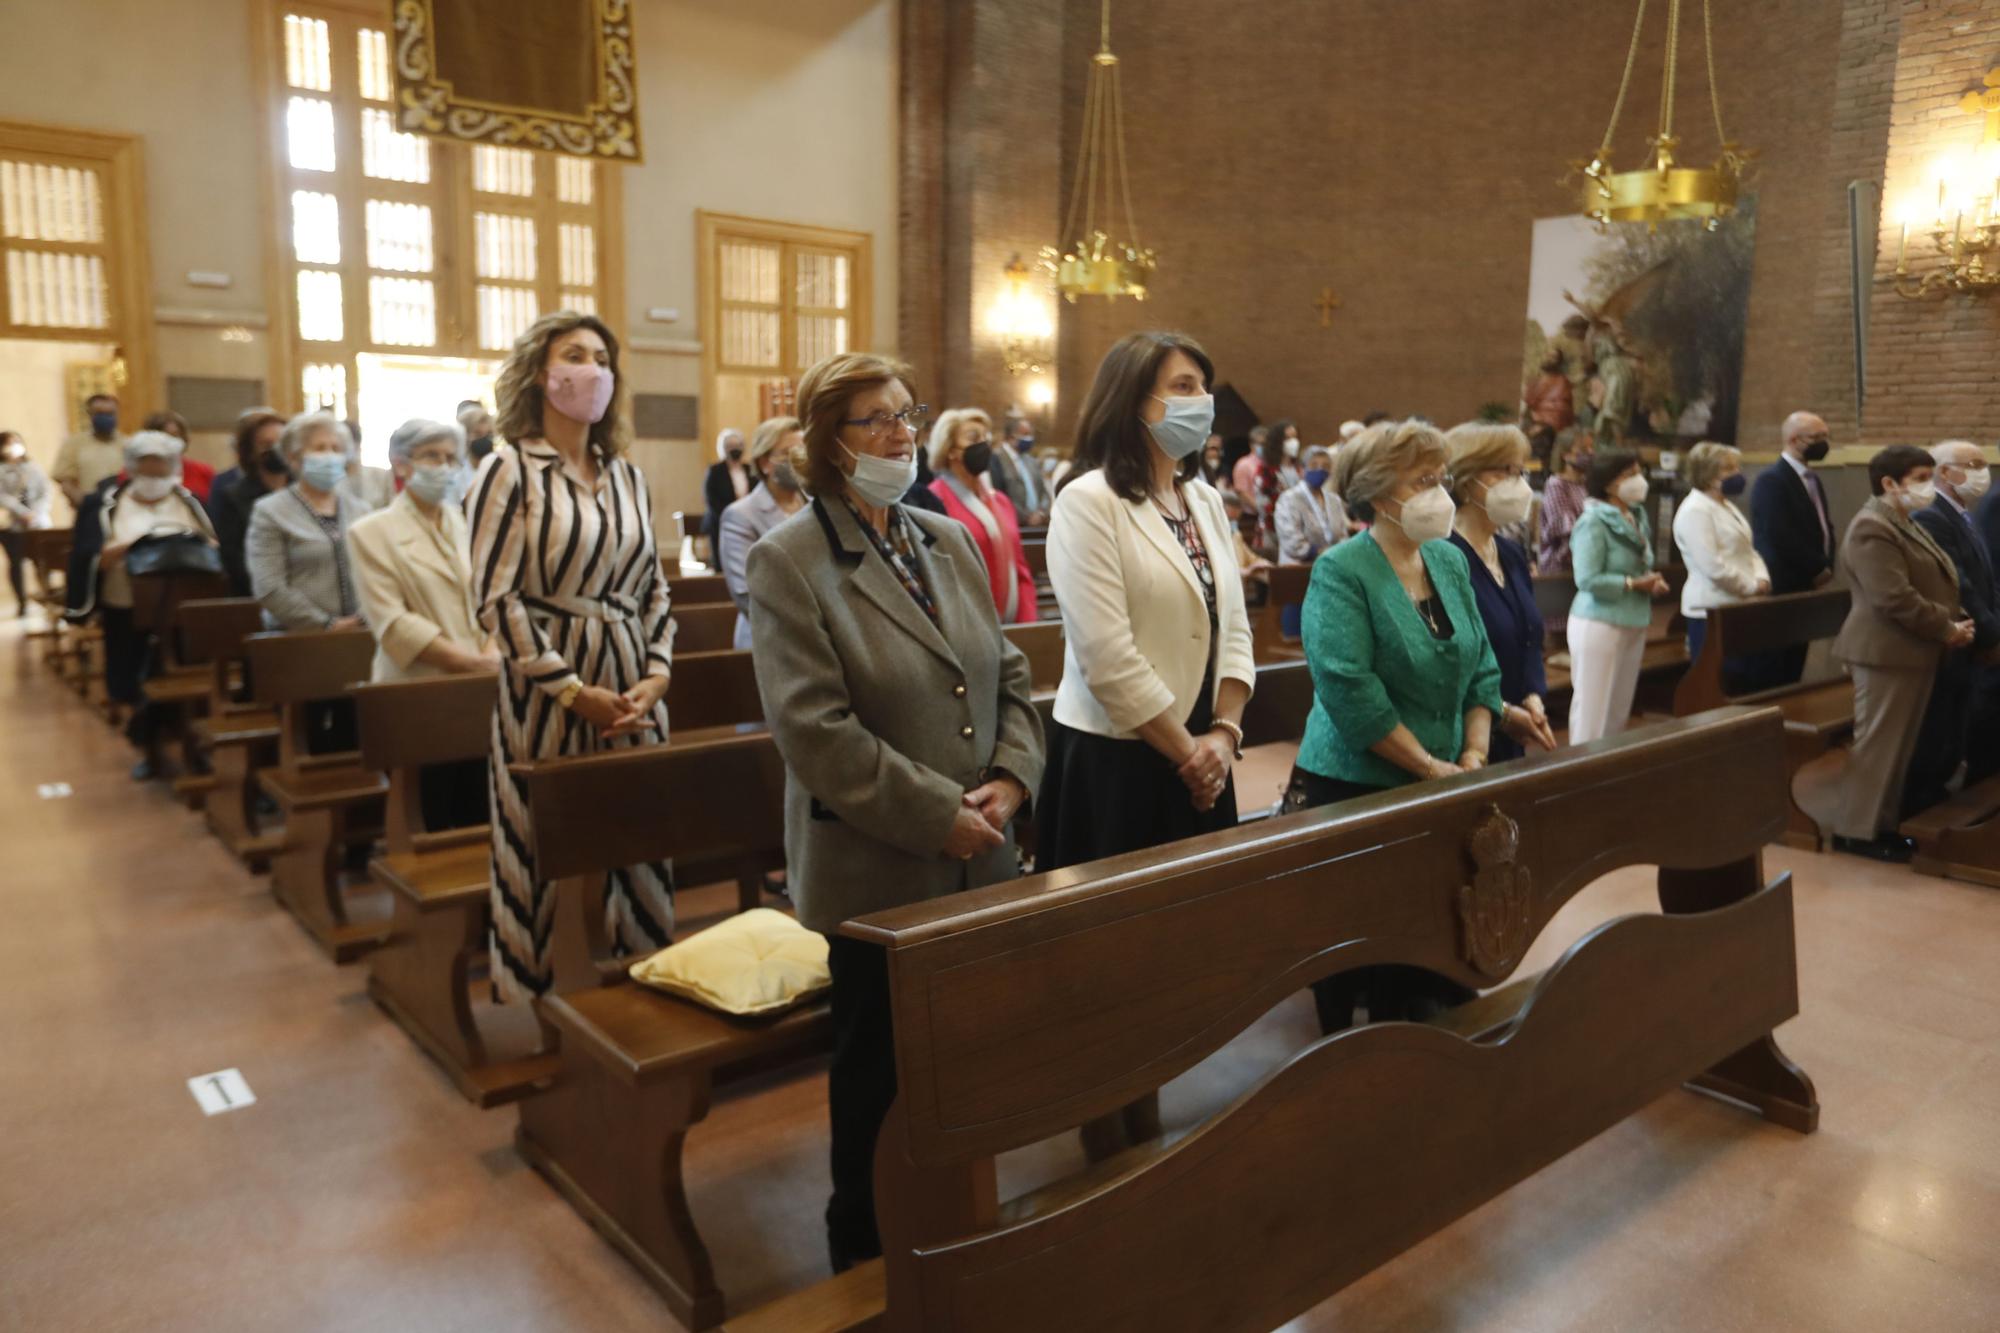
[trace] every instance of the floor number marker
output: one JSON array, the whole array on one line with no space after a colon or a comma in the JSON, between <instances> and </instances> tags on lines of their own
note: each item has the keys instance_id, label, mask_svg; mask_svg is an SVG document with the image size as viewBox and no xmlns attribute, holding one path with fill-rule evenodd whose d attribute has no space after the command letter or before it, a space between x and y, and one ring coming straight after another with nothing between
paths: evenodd
<instances>
[{"instance_id":1,"label":"floor number marker","mask_svg":"<svg viewBox=\"0 0 2000 1333\"><path fill-rule=\"evenodd\" d=\"M73 788L67 783L58 782L38 785L37 791L40 798L46 800L67 798L73 795Z\"/></svg>"},{"instance_id":2,"label":"floor number marker","mask_svg":"<svg viewBox=\"0 0 2000 1333\"><path fill-rule=\"evenodd\" d=\"M189 1079L187 1087L208 1116L243 1108L252 1104L257 1100L238 1070L232 1068Z\"/></svg>"}]
</instances>

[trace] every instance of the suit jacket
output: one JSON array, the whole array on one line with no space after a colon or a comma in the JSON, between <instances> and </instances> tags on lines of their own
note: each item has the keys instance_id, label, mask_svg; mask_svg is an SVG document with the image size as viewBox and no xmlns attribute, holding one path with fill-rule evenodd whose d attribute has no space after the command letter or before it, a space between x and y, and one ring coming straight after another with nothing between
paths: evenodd
<instances>
[{"instance_id":1,"label":"suit jacket","mask_svg":"<svg viewBox=\"0 0 2000 1333\"><path fill-rule=\"evenodd\" d=\"M800 921L826 933L852 917L1012 878L1019 866L1012 840L967 862L940 853L967 791L1002 769L1034 791L1040 785L1045 749L1026 657L1000 630L983 565L965 529L955 521L897 506L910 534L919 574L939 615L935 623L924 613L841 499L822 497L755 543L747 559L754 662L768 726L787 766L785 807L788 874Z\"/></svg>"},{"instance_id":2,"label":"suit jacket","mask_svg":"<svg viewBox=\"0 0 2000 1333\"><path fill-rule=\"evenodd\" d=\"M2000 598L1996 597L1995 577L1990 555L1971 515L1960 510L1942 495L1930 506L1912 516L1957 566L1962 614L1972 617L1975 627L1974 651L1983 651L2000 643Z\"/></svg>"},{"instance_id":3,"label":"suit jacket","mask_svg":"<svg viewBox=\"0 0 2000 1333\"><path fill-rule=\"evenodd\" d=\"M1849 526L1841 557L1854 591L1850 613L1832 647L1836 660L1850 665L1929 670L1936 666L1953 622L1961 618L1958 569L1925 531L1879 496L1868 501Z\"/></svg>"},{"instance_id":4,"label":"suit jacket","mask_svg":"<svg viewBox=\"0 0 2000 1333\"><path fill-rule=\"evenodd\" d=\"M353 581L345 544L346 533L368 512L357 499L336 490L340 538L330 541L295 485L266 495L254 505L245 543L245 563L251 579L252 593L263 606L268 627L281 630L321 629L344 614L358 610L358 599L352 600Z\"/></svg>"},{"instance_id":5,"label":"suit jacket","mask_svg":"<svg viewBox=\"0 0 2000 1333\"><path fill-rule=\"evenodd\" d=\"M438 524L426 519L406 493L385 509L359 519L347 536L361 609L378 644L370 679L379 682L443 674L442 669L416 661L419 654L439 637L475 652L483 640L472 599L465 518L457 506L441 506Z\"/></svg>"},{"instance_id":6,"label":"suit jacket","mask_svg":"<svg viewBox=\"0 0 2000 1333\"><path fill-rule=\"evenodd\" d=\"M1218 493L1202 481L1189 481L1183 489L1206 551L1217 596L1217 634L1211 635L1204 591L1188 556L1151 500L1128 501L1111 490L1100 468L1078 475L1060 493L1051 516L1047 550L1050 577L1065 620L1065 661L1053 716L1066 726L1098 735L1130 740L1139 726L1167 712L1180 721L1193 713L1205 676L1211 680L1211 703L1224 679L1236 679L1255 689L1255 664L1232 528Z\"/></svg>"},{"instance_id":7,"label":"suit jacket","mask_svg":"<svg viewBox=\"0 0 2000 1333\"><path fill-rule=\"evenodd\" d=\"M1782 458L1759 474L1751 489L1750 506L1754 544L1769 570L1774 595L1812 590L1820 573L1834 568L1837 544L1827 528L1823 528L1812 495L1805 482L1790 464ZM1829 504L1828 527L1833 522Z\"/></svg>"},{"instance_id":8,"label":"suit jacket","mask_svg":"<svg viewBox=\"0 0 2000 1333\"><path fill-rule=\"evenodd\" d=\"M1048 510L1050 501L1049 488L1041 472L1039 462L1031 455L1024 457L1009 441L995 440L990 475L995 487L1006 496L1024 523L1031 512ZM1023 472L1031 469L1033 473L1031 480L1033 495L1029 494L1030 482L1023 481Z\"/></svg>"},{"instance_id":9,"label":"suit jacket","mask_svg":"<svg viewBox=\"0 0 2000 1333\"><path fill-rule=\"evenodd\" d=\"M730 470L730 463L725 459L720 459L710 466L704 480L704 499L706 508L703 531L711 543L711 551L720 529L721 517L725 510L739 499ZM749 487L754 490L756 478L747 461L739 465L745 471Z\"/></svg>"},{"instance_id":10,"label":"suit jacket","mask_svg":"<svg viewBox=\"0 0 2000 1333\"><path fill-rule=\"evenodd\" d=\"M732 643L736 650L752 648L747 570L748 552L755 543L790 517L779 505L769 487L759 483L744 497L728 506L722 513L711 559L722 571L731 597L738 610Z\"/></svg>"},{"instance_id":11,"label":"suit jacket","mask_svg":"<svg viewBox=\"0 0 2000 1333\"><path fill-rule=\"evenodd\" d=\"M996 608L1004 617L1010 584L1016 601L1014 624L1038 620L1037 596L1033 575L1028 565L1021 537L1016 509L1005 494L988 491L981 497L1000 532L997 546L985 525L953 490L954 479L940 477L932 482L929 492L943 505L946 515L964 524L986 566Z\"/></svg>"}]
</instances>

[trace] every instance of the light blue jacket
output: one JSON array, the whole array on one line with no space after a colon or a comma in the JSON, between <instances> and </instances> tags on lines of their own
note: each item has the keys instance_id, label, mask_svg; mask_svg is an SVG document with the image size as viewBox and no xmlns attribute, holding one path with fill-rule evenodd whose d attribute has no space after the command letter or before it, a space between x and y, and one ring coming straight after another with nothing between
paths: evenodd
<instances>
[{"instance_id":1,"label":"light blue jacket","mask_svg":"<svg viewBox=\"0 0 2000 1333\"><path fill-rule=\"evenodd\" d=\"M1629 518L1614 504L1592 498L1575 525L1570 538L1576 594L1568 616L1629 628L1645 627L1651 622L1652 600L1646 592L1626 589L1625 579L1641 577L1652 570L1654 551L1645 510L1633 509Z\"/></svg>"}]
</instances>

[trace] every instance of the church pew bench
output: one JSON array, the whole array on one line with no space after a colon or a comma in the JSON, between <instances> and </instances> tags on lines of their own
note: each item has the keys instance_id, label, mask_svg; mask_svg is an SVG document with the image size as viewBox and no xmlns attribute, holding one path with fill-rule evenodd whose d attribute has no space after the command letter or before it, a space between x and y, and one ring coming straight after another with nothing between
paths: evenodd
<instances>
[{"instance_id":1,"label":"church pew bench","mask_svg":"<svg viewBox=\"0 0 2000 1333\"><path fill-rule=\"evenodd\" d=\"M1065 647L1063 623L1059 619L1011 624L1002 627L1004 635L1023 651L1029 662L1033 688L1037 691L1053 691L1059 686L1064 667Z\"/></svg>"},{"instance_id":2,"label":"church pew bench","mask_svg":"<svg viewBox=\"0 0 2000 1333\"><path fill-rule=\"evenodd\" d=\"M383 850L370 864L370 876L389 891L394 908L386 939L369 954L368 992L373 1000L442 1068L460 1094L480 1108L500 1105L526 1095L553 1076L556 1057L541 1049L540 1031L509 1030L475 1009L471 990L487 946L490 882L489 825L432 830L424 822L421 794L424 768L482 758L488 753L499 684L494 674L471 674L362 685L354 688L362 768L387 773Z\"/></svg>"},{"instance_id":3,"label":"church pew bench","mask_svg":"<svg viewBox=\"0 0 2000 1333\"><path fill-rule=\"evenodd\" d=\"M1678 685L1673 700L1673 714L1683 717L1732 703L1773 705L1783 713L1789 813L1785 844L1805 850L1820 850L1825 840L1823 831L1798 800L1797 784L1801 771L1851 736L1854 723L1852 682L1845 677L1818 681L1809 680L1744 695L1728 694L1723 668L1726 660L1767 654L1837 636L1848 615L1852 595L1844 588L1825 589L1768 597L1711 609L1702 653Z\"/></svg>"},{"instance_id":4,"label":"church pew bench","mask_svg":"<svg viewBox=\"0 0 2000 1333\"><path fill-rule=\"evenodd\" d=\"M1781 717L1774 709L1727 709L1444 780L850 921L841 933L886 952L900 1093L883 1126L875 1169L883 1260L728 1324L732 1333L880 1328L906 1333L1009 1333L1029 1329L1250 1333L1283 1324L1678 1086L1720 1098L1801 1134L1817 1128L1817 1095L1771 1034L1799 1011L1790 877L1764 882L1760 850L1785 827ZM1115 1110L1199 1063L1304 984L1355 966L1418 965L1490 993L1429 1023L1368 1023L1313 1041L1213 1116L1015 1198L1000 1199L994 1159ZM1569 899L1608 870L1657 864L1661 913L1626 916L1591 931L1544 974L1515 976L1530 944Z\"/></svg>"},{"instance_id":5,"label":"church pew bench","mask_svg":"<svg viewBox=\"0 0 2000 1333\"><path fill-rule=\"evenodd\" d=\"M523 1156L661 1292L676 1317L695 1330L714 1327L724 1315L724 1298L685 1194L681 1166L686 1134L707 1114L715 1085L816 1054L830 1046L831 1023L823 1000L768 1018L736 1019L623 980L603 986L597 962L606 952L599 890L605 870L672 857L678 878L693 882L718 871L752 884L783 864L783 762L767 732L757 730L522 767L536 844L544 871L556 881L555 987L536 1009L558 1036L559 1068L551 1089L520 1102L516 1145Z\"/></svg>"},{"instance_id":6,"label":"church pew bench","mask_svg":"<svg viewBox=\"0 0 2000 1333\"><path fill-rule=\"evenodd\" d=\"M190 739L209 770L210 783L203 795L202 809L207 826L228 849L255 872L264 871L281 835L262 826L254 774L277 760L278 714L245 697L243 686L247 679L246 639L262 631L261 606L253 599L222 598L187 601L179 608L178 619L183 647L192 659L209 663L209 701L204 715L190 725Z\"/></svg>"},{"instance_id":7,"label":"church pew bench","mask_svg":"<svg viewBox=\"0 0 2000 1333\"><path fill-rule=\"evenodd\" d=\"M284 816L284 833L271 859L272 892L335 962L351 961L380 943L387 933L387 920L350 916L342 865L350 844L370 844L381 830L387 779L364 765L357 751L309 754L309 706L346 698L351 686L368 678L375 651L374 639L365 629L257 634L245 642L255 700L277 713L278 757L275 765L257 773L258 788L276 804Z\"/></svg>"},{"instance_id":8,"label":"church pew bench","mask_svg":"<svg viewBox=\"0 0 2000 1333\"><path fill-rule=\"evenodd\" d=\"M65 651L65 636L70 628L62 617L67 604L67 563L73 543L73 528L44 528L30 530L25 537L24 554L33 567L33 580L30 586L30 601L41 611L42 627L27 632L28 640L42 640L42 661L52 669L58 668Z\"/></svg>"},{"instance_id":9,"label":"church pew bench","mask_svg":"<svg viewBox=\"0 0 2000 1333\"><path fill-rule=\"evenodd\" d=\"M1282 628L1282 616L1285 608L1302 606L1310 584L1312 565L1274 565L1269 572L1268 595L1263 606L1252 611L1253 650L1256 660L1260 662L1303 658L1304 650L1299 635L1285 635Z\"/></svg>"},{"instance_id":10,"label":"church pew bench","mask_svg":"<svg viewBox=\"0 0 2000 1333\"><path fill-rule=\"evenodd\" d=\"M210 698L210 673L207 661L191 653L181 626L181 607L190 601L215 599L225 596L229 588L223 575L142 576L132 579L134 626L157 639L158 671L142 683L141 692L149 708L160 714L146 758L157 765L164 742L177 741L180 752L179 773L173 784L173 793L191 809L199 809L212 782L195 740L192 723L206 712Z\"/></svg>"},{"instance_id":11,"label":"church pew bench","mask_svg":"<svg viewBox=\"0 0 2000 1333\"><path fill-rule=\"evenodd\" d=\"M670 605L676 611L688 607L718 605L733 605L725 577L721 574L679 575L677 556L662 556L662 563L667 569Z\"/></svg>"},{"instance_id":12,"label":"church pew bench","mask_svg":"<svg viewBox=\"0 0 2000 1333\"><path fill-rule=\"evenodd\" d=\"M1917 844L1910 866L1919 873L2000 888L2000 776L1969 786L1954 796L1902 822L1900 833Z\"/></svg>"},{"instance_id":13,"label":"church pew bench","mask_svg":"<svg viewBox=\"0 0 2000 1333\"><path fill-rule=\"evenodd\" d=\"M725 600L721 605L672 606L671 614L676 626L673 648L676 657L685 652L719 651L733 649L737 611L734 605Z\"/></svg>"}]
</instances>

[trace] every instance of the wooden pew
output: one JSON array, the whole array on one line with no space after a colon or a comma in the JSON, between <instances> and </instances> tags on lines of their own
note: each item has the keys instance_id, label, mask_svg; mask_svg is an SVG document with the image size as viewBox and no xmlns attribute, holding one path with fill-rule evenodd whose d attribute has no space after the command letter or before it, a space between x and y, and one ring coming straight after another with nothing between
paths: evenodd
<instances>
[{"instance_id":1,"label":"wooden pew","mask_svg":"<svg viewBox=\"0 0 2000 1333\"><path fill-rule=\"evenodd\" d=\"M205 715L190 724L192 742L208 766L210 783L203 794L203 814L210 830L255 872L262 872L279 845L281 834L261 828L254 774L276 761L278 736L277 712L240 697L239 680L248 680L245 640L262 631L261 607L253 598L186 601L179 609L178 618L183 646L191 659L209 663L209 700Z\"/></svg>"},{"instance_id":2,"label":"wooden pew","mask_svg":"<svg viewBox=\"0 0 2000 1333\"><path fill-rule=\"evenodd\" d=\"M1269 592L1264 605L1253 612L1253 651L1258 662L1303 658L1304 651L1299 636L1286 636L1281 628L1284 608L1302 606L1310 583L1312 565L1277 565L1270 569Z\"/></svg>"},{"instance_id":3,"label":"wooden pew","mask_svg":"<svg viewBox=\"0 0 2000 1333\"><path fill-rule=\"evenodd\" d=\"M257 774L258 784L286 816L283 838L271 861L273 892L335 962L347 962L379 944L388 932L386 920L350 918L342 879L342 857L351 843L371 841L380 830L387 781L380 772L365 767L358 752L349 751L315 756L308 753L308 705L346 697L350 687L370 676L375 642L365 629L254 635L245 642L256 700L278 712L278 764Z\"/></svg>"},{"instance_id":4,"label":"wooden pew","mask_svg":"<svg viewBox=\"0 0 2000 1333\"><path fill-rule=\"evenodd\" d=\"M598 888L608 868L672 857L678 879L701 883L705 865L754 884L784 863L782 798L785 767L767 732L633 749L524 767L537 850L544 872L557 879L556 992L537 1005L544 1020L560 1034L560 1068L551 1090L520 1102L519 1151L661 1292L676 1317L693 1329L712 1328L724 1315L723 1297L684 1193L681 1162L686 1135L707 1113L715 1084L824 1050L832 1037L824 1002L765 1019L738 1020L630 983L599 986L595 959L604 949Z\"/></svg>"},{"instance_id":5,"label":"wooden pew","mask_svg":"<svg viewBox=\"0 0 2000 1333\"><path fill-rule=\"evenodd\" d=\"M1910 868L1925 874L1961 880L1991 887L2000 887L2000 776L1987 779L1902 822L1900 833L1917 844Z\"/></svg>"},{"instance_id":6,"label":"wooden pew","mask_svg":"<svg viewBox=\"0 0 2000 1333\"><path fill-rule=\"evenodd\" d=\"M383 852L370 863L371 876L392 894L393 914L387 937L369 956L368 994L444 1071L461 1094L478 1107L491 1107L523 1097L554 1076L556 1057L541 1050L540 1029L532 1024L504 1025L500 1015L476 1012L471 993L475 974L483 970L489 922L490 862L489 827L484 824L451 830L429 830L422 819L421 778L425 767L482 758L487 754L499 686L494 675L457 675L359 686L353 690L359 724L362 768L388 774Z\"/></svg>"},{"instance_id":7,"label":"wooden pew","mask_svg":"<svg viewBox=\"0 0 2000 1333\"><path fill-rule=\"evenodd\" d=\"M1820 850L1824 841L1819 824L1798 801L1797 784L1801 771L1852 734L1854 691L1849 678L1804 682L1744 695L1729 695L1723 676L1726 659L1766 654L1837 635L1848 614L1852 597L1847 589L1827 588L1808 592L1760 598L1710 610L1702 652L1676 688L1672 704L1675 716L1687 716L1735 702L1774 705L1784 716L1789 813L1785 844L1807 850Z\"/></svg>"},{"instance_id":8,"label":"wooden pew","mask_svg":"<svg viewBox=\"0 0 2000 1333\"><path fill-rule=\"evenodd\" d=\"M1817 1127L1815 1090L1770 1035L1798 1010L1791 882L1763 882L1760 849L1785 826L1781 717L1776 710L1733 709L1653 726L1567 751L848 922L842 933L887 952L900 1092L881 1133L875 1180L885 1258L729 1324L733 1333L883 1328L903 1333L1010 1333L1032 1329L1245 1333L1281 1325L1677 1086L1715 1095L1801 1133ZM1489 993L1431 1023L1370 1023L1313 1042L1210 1119L1011 1200L998 1199L994 1159L1108 1113L1190 1069L1307 982L1361 965L1418 965ZM1513 978L1521 958L1558 909L1604 872L1657 863L1662 914L1625 917L1592 931L1544 974Z\"/></svg>"},{"instance_id":9,"label":"wooden pew","mask_svg":"<svg viewBox=\"0 0 2000 1333\"><path fill-rule=\"evenodd\" d=\"M682 653L731 650L734 646L734 631L737 613L735 606L725 600L722 604L672 607L671 614L676 626L673 650L677 660Z\"/></svg>"},{"instance_id":10,"label":"wooden pew","mask_svg":"<svg viewBox=\"0 0 2000 1333\"><path fill-rule=\"evenodd\" d=\"M65 635L72 629L63 618L67 603L67 564L73 541L73 528L29 529L24 542L25 557L34 565L30 599L42 612L43 627L29 632L27 638L44 640L43 659L46 665L59 669L65 652Z\"/></svg>"},{"instance_id":11,"label":"wooden pew","mask_svg":"<svg viewBox=\"0 0 2000 1333\"><path fill-rule=\"evenodd\" d=\"M1059 619L1002 626L1004 635L1023 651L1029 661L1033 686L1037 693L1054 691L1059 686L1064 669L1065 647L1063 624Z\"/></svg>"},{"instance_id":12,"label":"wooden pew","mask_svg":"<svg viewBox=\"0 0 2000 1333\"><path fill-rule=\"evenodd\" d=\"M141 684L141 692L150 708L161 714L146 759L158 765L163 741L178 739L181 751L180 772L173 785L174 794L192 809L200 808L213 781L204 773L191 722L206 712L210 700L211 674L206 660L191 653L180 623L180 608L190 601L218 599L227 596L228 586L225 576L183 574L132 578L134 625L140 631L157 637L159 670Z\"/></svg>"},{"instance_id":13,"label":"wooden pew","mask_svg":"<svg viewBox=\"0 0 2000 1333\"><path fill-rule=\"evenodd\" d=\"M724 575L718 574L694 575L679 575L677 556L662 556L662 563L667 575L671 607L677 612L686 607L733 604Z\"/></svg>"}]
</instances>

